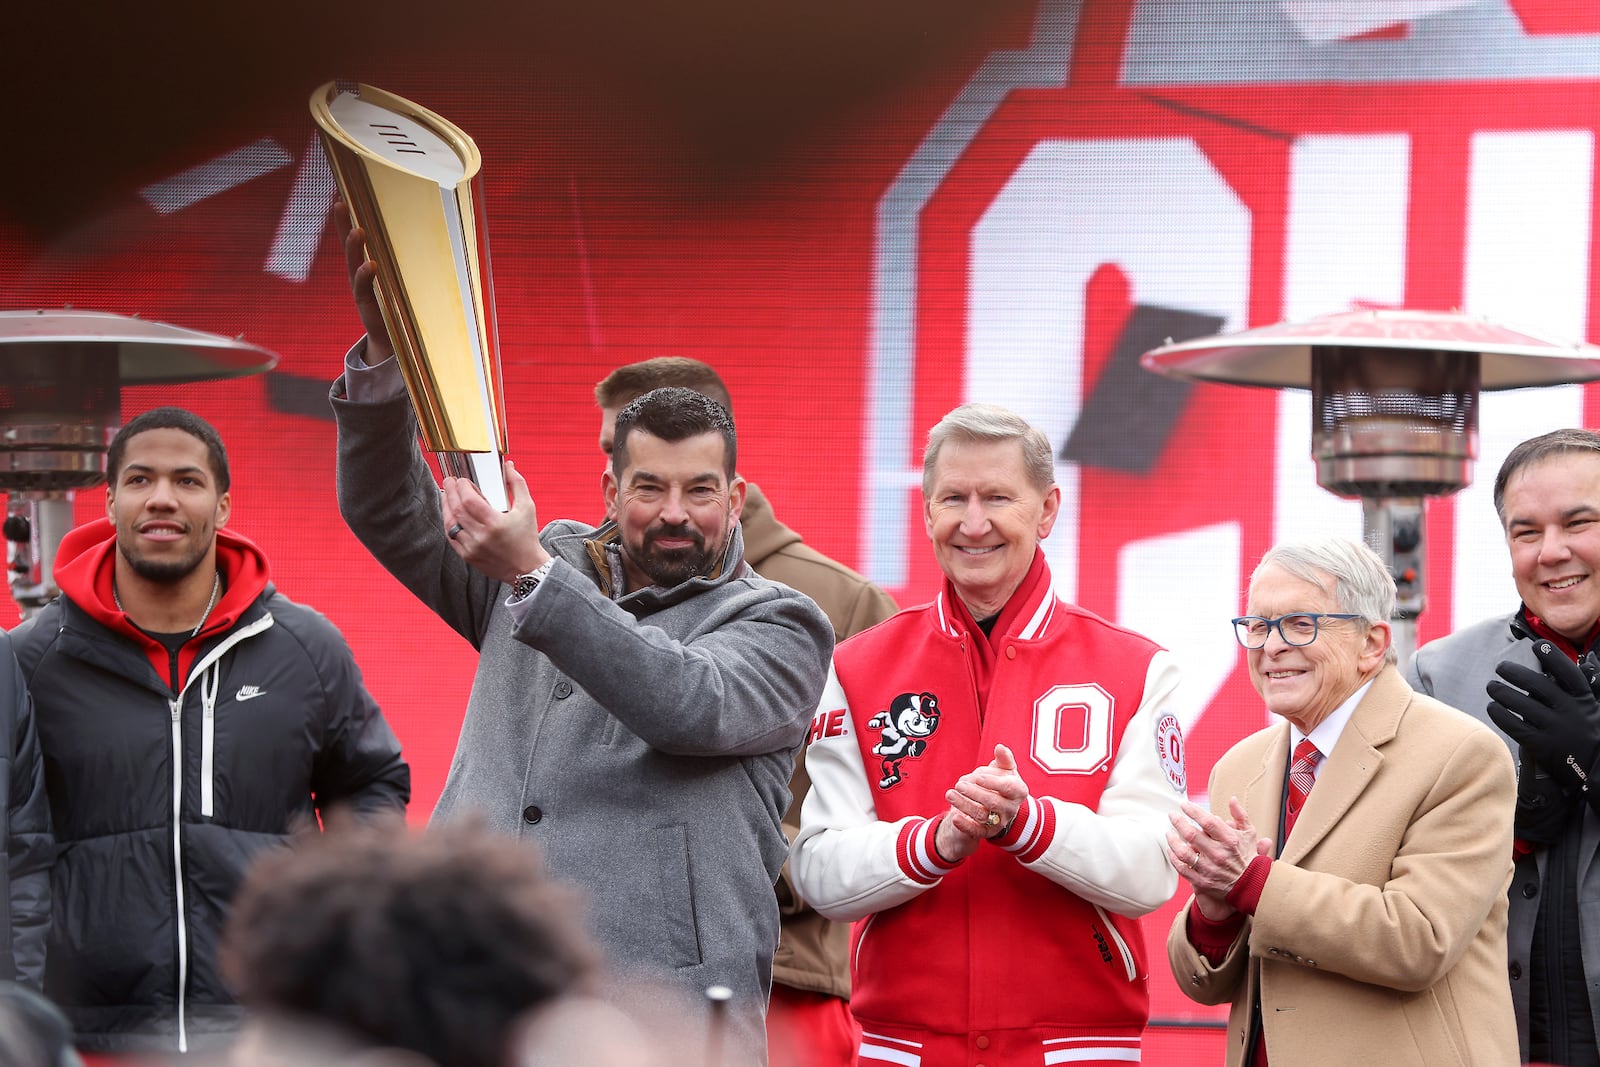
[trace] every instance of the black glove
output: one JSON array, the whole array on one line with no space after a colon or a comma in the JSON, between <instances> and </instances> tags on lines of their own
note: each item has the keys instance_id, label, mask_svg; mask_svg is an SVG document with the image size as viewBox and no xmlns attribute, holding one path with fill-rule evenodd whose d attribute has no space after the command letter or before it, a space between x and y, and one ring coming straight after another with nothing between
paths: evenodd
<instances>
[{"instance_id":1,"label":"black glove","mask_svg":"<svg viewBox=\"0 0 1600 1067\"><path fill-rule=\"evenodd\" d=\"M1488 681L1486 688L1491 701L1486 708L1490 719L1509 737L1521 745L1560 786L1586 792L1600 745L1600 702L1592 690L1590 678L1549 640L1536 639L1531 646L1543 669L1543 674L1511 661L1501 662L1495 669L1500 678Z\"/></svg>"},{"instance_id":2,"label":"black glove","mask_svg":"<svg viewBox=\"0 0 1600 1067\"><path fill-rule=\"evenodd\" d=\"M1520 754L1517 776L1517 799L1514 818L1514 831L1517 838L1536 844L1549 845L1559 841L1570 813L1582 806L1584 794L1576 789L1563 789L1558 780L1539 769L1528 749L1522 748Z\"/></svg>"}]
</instances>

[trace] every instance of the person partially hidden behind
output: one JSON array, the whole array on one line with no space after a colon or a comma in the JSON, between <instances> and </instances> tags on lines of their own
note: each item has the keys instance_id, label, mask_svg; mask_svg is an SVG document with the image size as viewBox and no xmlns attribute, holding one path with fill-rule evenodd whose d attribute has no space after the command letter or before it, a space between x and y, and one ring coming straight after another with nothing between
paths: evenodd
<instances>
[{"instance_id":1,"label":"person partially hidden behind","mask_svg":"<svg viewBox=\"0 0 1600 1067\"><path fill-rule=\"evenodd\" d=\"M1600 705L1591 689L1600 624L1600 433L1575 427L1539 435L1513 447L1496 476L1493 497L1520 602L1515 611L1483 621L1421 647L1406 668L1412 686L1460 708L1495 729L1519 760L1515 874L1509 890L1509 976L1522 1058L1573 1067L1600 1066L1600 809L1600 789L1592 785L1600 756Z\"/></svg>"},{"instance_id":2,"label":"person partially hidden behind","mask_svg":"<svg viewBox=\"0 0 1600 1067\"><path fill-rule=\"evenodd\" d=\"M17 989L43 990L45 978L47 938L51 915L50 871L55 857L43 761L39 747L34 707L13 652L12 638L0 630L0 851L4 862L0 864L0 982L14 983Z\"/></svg>"},{"instance_id":3,"label":"person partially hidden behind","mask_svg":"<svg viewBox=\"0 0 1600 1067\"><path fill-rule=\"evenodd\" d=\"M1226 1063L1254 1067L1505 1065L1519 1062L1506 963L1506 899L1516 789L1511 758L1496 736L1466 715L1412 690L1396 670L1389 620L1395 601L1395 582L1381 559L1359 541L1332 538L1281 544L1266 553L1250 579L1246 614L1233 622L1252 683L1277 722L1235 744L1215 764L1208 789L1214 812L1185 801L1167 833L1167 857L1194 892L1170 928L1167 946L1172 975L1185 995L1202 1004L1230 1004Z\"/></svg>"}]
</instances>

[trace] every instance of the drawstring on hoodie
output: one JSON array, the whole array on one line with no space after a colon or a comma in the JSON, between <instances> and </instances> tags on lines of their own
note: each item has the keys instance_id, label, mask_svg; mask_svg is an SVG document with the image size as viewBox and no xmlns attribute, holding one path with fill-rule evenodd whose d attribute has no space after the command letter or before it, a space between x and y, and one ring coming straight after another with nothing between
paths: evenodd
<instances>
[{"instance_id":1,"label":"drawstring on hoodie","mask_svg":"<svg viewBox=\"0 0 1600 1067\"><path fill-rule=\"evenodd\" d=\"M201 818L212 818L214 808L214 764L215 710L221 671L220 660L212 662L206 669L202 679L201 692L203 713L201 767Z\"/></svg>"},{"instance_id":2,"label":"drawstring on hoodie","mask_svg":"<svg viewBox=\"0 0 1600 1067\"><path fill-rule=\"evenodd\" d=\"M215 708L220 687L221 660L232 647L274 626L274 617L269 613L229 634L197 664L189 679L170 702L172 724L171 743L173 775L172 790L172 839L176 921L178 930L177 949L178 981L177 986L178 1042L180 1052L188 1051L186 1019L187 979L190 949L184 900L186 880L183 850L182 817L183 747L182 740L182 708L186 693L198 674L203 709L202 736L201 817L210 819L214 813L214 786Z\"/></svg>"}]
</instances>

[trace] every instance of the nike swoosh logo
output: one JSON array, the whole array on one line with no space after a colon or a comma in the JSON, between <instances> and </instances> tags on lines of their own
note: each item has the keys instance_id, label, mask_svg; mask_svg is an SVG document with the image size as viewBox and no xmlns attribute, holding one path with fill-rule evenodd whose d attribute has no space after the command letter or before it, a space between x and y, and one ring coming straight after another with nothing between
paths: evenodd
<instances>
[{"instance_id":1,"label":"nike swoosh logo","mask_svg":"<svg viewBox=\"0 0 1600 1067\"><path fill-rule=\"evenodd\" d=\"M257 698L266 695L266 691L252 686L242 687L235 695L236 701L241 702Z\"/></svg>"}]
</instances>

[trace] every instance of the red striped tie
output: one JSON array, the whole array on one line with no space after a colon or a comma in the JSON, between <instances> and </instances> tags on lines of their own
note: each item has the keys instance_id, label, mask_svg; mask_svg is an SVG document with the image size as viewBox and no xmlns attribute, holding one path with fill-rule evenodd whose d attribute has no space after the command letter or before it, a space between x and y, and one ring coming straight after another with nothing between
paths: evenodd
<instances>
[{"instance_id":1,"label":"red striped tie","mask_svg":"<svg viewBox=\"0 0 1600 1067\"><path fill-rule=\"evenodd\" d=\"M1295 748L1289 771L1287 809L1285 820L1285 834L1291 831L1315 781L1316 768L1324 756L1308 738L1302 740Z\"/></svg>"},{"instance_id":2,"label":"red striped tie","mask_svg":"<svg viewBox=\"0 0 1600 1067\"><path fill-rule=\"evenodd\" d=\"M1288 779L1287 809L1284 821L1284 833L1286 838L1291 831L1315 781L1315 771L1324 756L1307 737L1297 744L1291 761ZM1256 1067L1268 1067L1264 1030L1264 1026L1257 1030L1253 1056L1250 1062Z\"/></svg>"}]
</instances>

